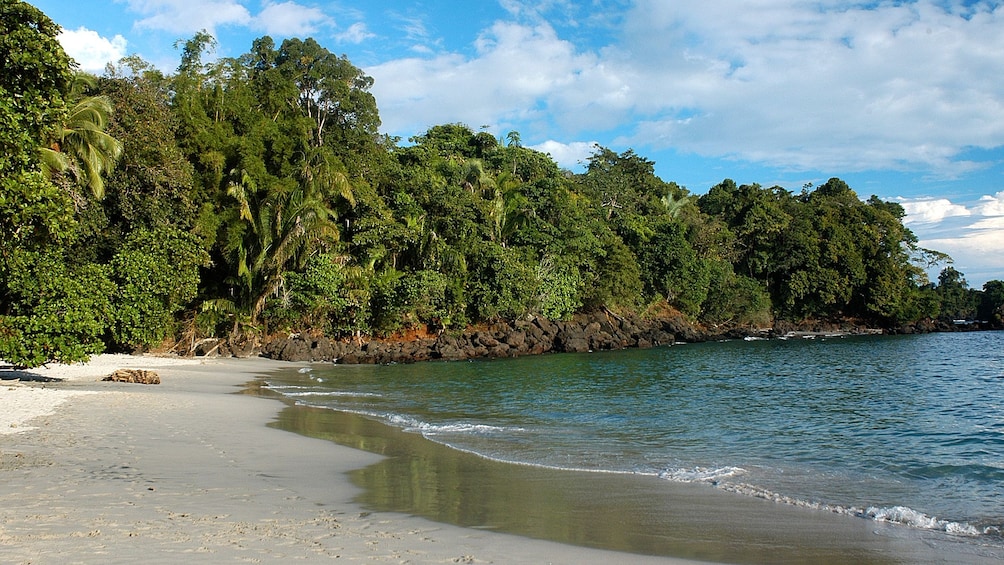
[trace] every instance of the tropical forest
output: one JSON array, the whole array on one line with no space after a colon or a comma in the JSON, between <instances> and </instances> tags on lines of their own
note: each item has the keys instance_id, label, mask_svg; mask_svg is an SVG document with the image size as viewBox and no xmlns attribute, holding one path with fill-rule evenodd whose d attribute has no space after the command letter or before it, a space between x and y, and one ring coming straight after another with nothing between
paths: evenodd
<instances>
[{"instance_id":1,"label":"tropical forest","mask_svg":"<svg viewBox=\"0 0 1004 565\"><path fill-rule=\"evenodd\" d=\"M757 329L809 320L853 320L868 327L894 329L923 320L979 321L1000 327L1004 310L1004 281L991 281L973 290L944 253L920 248L899 204L859 194L838 178L796 191L726 179L697 193L655 175L654 162L634 152L597 146L580 173L561 169L549 155L523 146L518 131L498 135L460 123L436 124L406 140L383 135L371 77L312 39L257 39L240 58L213 58L214 37L204 32L179 43L177 69L169 74L136 57L126 57L97 77L79 72L57 42L58 26L30 4L13 0L0 9L0 359L24 367L81 360L101 352L154 350L211 339L261 344L271 335L318 335L357 343L406 335L447 336L501 322L564 321L596 311L617 319L675 318L697 327ZM943 266L934 282L925 273Z\"/></svg>"}]
</instances>

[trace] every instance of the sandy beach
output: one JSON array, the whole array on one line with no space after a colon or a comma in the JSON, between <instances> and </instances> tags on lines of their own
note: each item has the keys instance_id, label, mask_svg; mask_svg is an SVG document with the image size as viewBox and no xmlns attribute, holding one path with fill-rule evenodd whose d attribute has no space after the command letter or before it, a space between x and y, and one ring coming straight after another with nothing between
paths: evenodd
<instances>
[{"instance_id":1,"label":"sandy beach","mask_svg":"<svg viewBox=\"0 0 1004 565\"><path fill-rule=\"evenodd\" d=\"M295 560L406 563L683 563L687 561L622 554L445 525L406 515L368 512L351 501L357 492L345 473L376 462L379 456L266 427L283 406L278 401L239 394L247 381L288 364L259 359L202 360L102 355L85 365L53 366L27 372L0 371L0 554L2 563L125 563L230 562L275 563ZM150 386L99 381L118 368L157 370L163 384Z\"/></svg>"}]
</instances>

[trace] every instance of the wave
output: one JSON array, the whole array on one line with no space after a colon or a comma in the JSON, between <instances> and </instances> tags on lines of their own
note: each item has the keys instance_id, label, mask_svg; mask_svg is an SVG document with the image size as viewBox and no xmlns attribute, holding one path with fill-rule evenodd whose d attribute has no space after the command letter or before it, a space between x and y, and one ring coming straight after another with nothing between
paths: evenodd
<instances>
[{"instance_id":1,"label":"wave","mask_svg":"<svg viewBox=\"0 0 1004 565\"><path fill-rule=\"evenodd\" d=\"M721 480L744 473L743 469L735 467L726 467L715 469L698 468L688 470L678 469L665 471L659 474L660 478L677 482L692 483L703 482L725 491L771 501L776 503L868 519L880 522L897 524L919 529L944 532L950 534L975 537L983 535L1001 535L1001 528L997 526L979 527L968 523L940 519L904 506L858 508L805 500L785 495L760 487L745 483L729 483Z\"/></svg>"},{"instance_id":2,"label":"wave","mask_svg":"<svg viewBox=\"0 0 1004 565\"><path fill-rule=\"evenodd\" d=\"M528 431L523 427L509 427L463 422L444 424L434 424L411 417L395 414L381 416L390 424L409 432L417 432L426 436L450 433L458 434L481 435Z\"/></svg>"},{"instance_id":3,"label":"wave","mask_svg":"<svg viewBox=\"0 0 1004 565\"><path fill-rule=\"evenodd\" d=\"M986 534L1000 533L1000 528L992 526L981 529L971 524L938 519L907 507L899 506L882 508L870 507L864 511L855 514L878 521L902 524L921 529L941 531L952 534L975 536Z\"/></svg>"},{"instance_id":4,"label":"wave","mask_svg":"<svg viewBox=\"0 0 1004 565\"><path fill-rule=\"evenodd\" d=\"M713 484L722 479L745 473L745 469L737 467L727 467L710 469L701 467L697 467L692 469L674 469L664 471L658 474L659 477L671 481L685 483L704 482Z\"/></svg>"},{"instance_id":5,"label":"wave","mask_svg":"<svg viewBox=\"0 0 1004 565\"><path fill-rule=\"evenodd\" d=\"M295 398L304 397L309 397L313 396L318 397L348 397L371 398L375 398L382 397L382 395L377 393L358 392L346 391L304 391L302 392L290 392L282 393L286 396Z\"/></svg>"},{"instance_id":6,"label":"wave","mask_svg":"<svg viewBox=\"0 0 1004 565\"><path fill-rule=\"evenodd\" d=\"M271 390L287 397L294 398L317 396L318 397L345 397L378 398L384 396L378 393L349 391L325 390L317 390L317 388L312 386L288 385L278 385L266 382L264 388Z\"/></svg>"}]
</instances>

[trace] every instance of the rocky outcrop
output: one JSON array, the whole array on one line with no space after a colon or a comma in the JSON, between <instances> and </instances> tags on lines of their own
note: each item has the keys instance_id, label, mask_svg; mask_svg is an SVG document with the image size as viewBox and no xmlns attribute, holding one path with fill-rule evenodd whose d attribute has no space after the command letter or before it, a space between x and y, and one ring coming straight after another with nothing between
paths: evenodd
<instances>
[{"instance_id":1,"label":"rocky outcrop","mask_svg":"<svg viewBox=\"0 0 1004 565\"><path fill-rule=\"evenodd\" d=\"M482 358L514 357L552 352L582 352L668 345L678 341L701 341L708 337L683 320L674 318L658 320L619 316L606 311L576 314L568 321L552 321L538 317L511 323L503 322L472 328L459 334L445 333L435 338L400 340L373 340L363 343L318 336L294 335L271 339L263 345L260 355L274 359L300 362L321 361L349 364L372 364L407 363L431 360L457 361Z\"/></svg>"},{"instance_id":2,"label":"rocky outcrop","mask_svg":"<svg viewBox=\"0 0 1004 565\"><path fill-rule=\"evenodd\" d=\"M728 339L805 337L886 333L921 333L943 331L965 331L989 328L979 324L962 325L927 320L901 327L881 330L855 320L822 321L808 320L797 323L778 321L773 328L723 327L706 328L692 323L674 311L667 311L654 317L624 316L603 310L587 313L580 313L565 321L553 321L538 317L475 327L459 333L451 332L432 337L426 334L404 338L352 340L297 334L271 337L258 348L251 342L232 343L215 339L202 340L194 350L194 355L245 356L259 355L272 359L297 362L331 362L343 364L375 364L408 363L436 360L455 361L483 358L515 357L548 353L576 353L633 348L649 348L681 342L697 342Z\"/></svg>"},{"instance_id":3,"label":"rocky outcrop","mask_svg":"<svg viewBox=\"0 0 1004 565\"><path fill-rule=\"evenodd\" d=\"M916 322L899 326L887 331L891 334L917 334L930 333L953 332L986 331L996 329L1000 329L987 322L966 320L953 322L942 320L923 319Z\"/></svg>"},{"instance_id":4,"label":"rocky outcrop","mask_svg":"<svg viewBox=\"0 0 1004 565\"><path fill-rule=\"evenodd\" d=\"M161 382L159 375L153 371L138 369L121 369L116 371L101 380L106 381L145 384L160 384Z\"/></svg>"}]
</instances>

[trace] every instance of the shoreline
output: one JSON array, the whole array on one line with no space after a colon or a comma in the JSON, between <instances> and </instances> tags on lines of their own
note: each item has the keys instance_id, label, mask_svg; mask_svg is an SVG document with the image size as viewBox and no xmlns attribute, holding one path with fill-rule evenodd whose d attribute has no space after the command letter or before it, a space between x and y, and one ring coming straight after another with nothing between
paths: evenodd
<instances>
[{"instance_id":1,"label":"shoreline","mask_svg":"<svg viewBox=\"0 0 1004 565\"><path fill-rule=\"evenodd\" d=\"M998 562L978 555L956 553L945 538L932 546L904 528L846 520L834 530L834 517L802 509L791 510L751 499L723 494L711 503L706 489L671 490L638 521L668 508L679 515L679 529L673 534L694 544L686 554L701 561L590 548L516 535L489 528L450 525L400 510L371 510L350 476L381 476L407 482L407 473L384 473L387 463L408 466L399 453L376 454L281 429L282 414L298 407L253 393L254 385L273 371L297 370L304 365L263 359L190 359L102 355L86 365L58 366L35 372L32 382L0 380L0 405L28 389L33 395L66 394L54 412L25 420L0 437L0 559L12 563L115 562L283 562L294 559L411 563L596 563L806 562L795 555L782 560L777 550L794 538L811 547L846 543L837 530L858 529L868 550L853 544L831 556L834 564L853 554L874 563ZM568 483L589 506L575 511L588 517L594 532L607 536L634 531L619 516L596 504L596 496L620 498L622 492L580 485L568 472L544 471L543 484ZM124 384L97 380L118 368L153 368L163 377L160 385ZM722 551L737 532L753 541L756 553L735 561ZM647 486L633 491L632 500L650 505L654 499ZM455 453L432 455L435 463L452 467ZM495 482L505 485L514 479L504 470ZM529 494L520 487L507 487L523 499ZM341 434L359 433L358 429L338 429ZM481 459L478 465L502 465ZM605 477L589 478L605 485Z\"/></svg>"},{"instance_id":2,"label":"shoreline","mask_svg":"<svg viewBox=\"0 0 1004 565\"><path fill-rule=\"evenodd\" d=\"M380 456L270 427L283 403L242 393L247 383L274 370L294 368L293 364L262 359L187 359L98 355L90 364L25 371L16 376L6 371L0 386L0 404L30 403L41 397L59 397L35 405L36 413L20 412L22 418L0 436L0 554L0 561L15 563L101 562L196 562L320 560L433 563L608 563L629 558L623 554L438 523L404 514L366 511L352 500L359 492L346 474L382 460ZM117 368L149 368L161 373L161 385L140 385L97 381ZM629 555L633 563L694 563L687 560Z\"/></svg>"}]
</instances>

